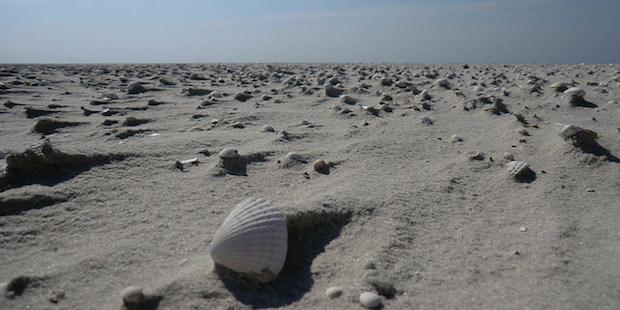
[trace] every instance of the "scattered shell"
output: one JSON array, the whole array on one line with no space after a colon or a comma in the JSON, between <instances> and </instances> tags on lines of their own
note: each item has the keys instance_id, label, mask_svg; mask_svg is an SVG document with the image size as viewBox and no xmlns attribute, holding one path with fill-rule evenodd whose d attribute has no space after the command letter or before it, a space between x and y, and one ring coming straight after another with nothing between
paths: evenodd
<instances>
[{"instance_id":1,"label":"scattered shell","mask_svg":"<svg viewBox=\"0 0 620 310\"><path fill-rule=\"evenodd\" d=\"M454 142L459 142L463 141L462 137L461 136L457 134L453 134L451 137L451 141Z\"/></svg>"},{"instance_id":2,"label":"scattered shell","mask_svg":"<svg viewBox=\"0 0 620 310\"><path fill-rule=\"evenodd\" d=\"M578 146L584 146L591 145L598 137L598 133L594 131L589 129L585 129L575 125L571 124L563 124L557 123L555 127L559 128L558 133L565 141L572 141L572 143Z\"/></svg>"},{"instance_id":3,"label":"scattered shell","mask_svg":"<svg viewBox=\"0 0 620 310\"><path fill-rule=\"evenodd\" d=\"M341 296L343 292L343 290L341 287L335 286L333 287L331 287L326 290L325 295L330 298L337 298Z\"/></svg>"},{"instance_id":4,"label":"scattered shell","mask_svg":"<svg viewBox=\"0 0 620 310\"><path fill-rule=\"evenodd\" d=\"M234 128L245 128L245 125L243 123L239 122L234 122L231 126Z\"/></svg>"},{"instance_id":5,"label":"scattered shell","mask_svg":"<svg viewBox=\"0 0 620 310\"><path fill-rule=\"evenodd\" d=\"M433 121L428 117L420 117L421 122L428 125L433 125Z\"/></svg>"},{"instance_id":6,"label":"scattered shell","mask_svg":"<svg viewBox=\"0 0 620 310\"><path fill-rule=\"evenodd\" d=\"M249 94L245 92L239 92L235 94L234 98L239 101L245 101L253 97Z\"/></svg>"},{"instance_id":7,"label":"scattered shell","mask_svg":"<svg viewBox=\"0 0 620 310\"><path fill-rule=\"evenodd\" d=\"M423 90L417 95L423 99L427 100L431 100L432 98L432 97L428 92L426 89Z\"/></svg>"},{"instance_id":8,"label":"scattered shell","mask_svg":"<svg viewBox=\"0 0 620 310\"><path fill-rule=\"evenodd\" d=\"M375 308L381 305L381 300L380 296L374 293L370 292L364 292L360 295L359 299L361 304L365 307L369 309Z\"/></svg>"},{"instance_id":9,"label":"scattered shell","mask_svg":"<svg viewBox=\"0 0 620 310\"><path fill-rule=\"evenodd\" d=\"M569 88L563 92L566 95L576 97L584 97L586 94L585 90L579 87L572 87L570 88Z\"/></svg>"},{"instance_id":10,"label":"scattered shell","mask_svg":"<svg viewBox=\"0 0 620 310\"><path fill-rule=\"evenodd\" d=\"M449 85L449 84L448 80L444 78L439 78L441 79L436 80L434 84L442 87L448 87Z\"/></svg>"},{"instance_id":11,"label":"scattered shell","mask_svg":"<svg viewBox=\"0 0 620 310\"><path fill-rule=\"evenodd\" d=\"M231 211L213 237L210 253L214 262L237 272L249 275L264 283L273 280L281 270L285 262L287 251L287 239L288 235L285 216L279 209L264 199L251 197L241 202Z\"/></svg>"},{"instance_id":12,"label":"scattered shell","mask_svg":"<svg viewBox=\"0 0 620 310\"><path fill-rule=\"evenodd\" d=\"M522 176L527 172L529 171L529 164L519 161L515 161L513 160L507 164L508 170L507 170L510 174L516 178L518 178Z\"/></svg>"},{"instance_id":13,"label":"scattered shell","mask_svg":"<svg viewBox=\"0 0 620 310\"><path fill-rule=\"evenodd\" d=\"M263 131L268 132L275 132L275 128L273 126L269 125L264 125L262 129Z\"/></svg>"},{"instance_id":14,"label":"scattered shell","mask_svg":"<svg viewBox=\"0 0 620 310\"><path fill-rule=\"evenodd\" d=\"M313 162L313 167L315 171L325 174L329 172L329 166L323 159L319 159Z\"/></svg>"},{"instance_id":15,"label":"scattered shell","mask_svg":"<svg viewBox=\"0 0 620 310\"><path fill-rule=\"evenodd\" d=\"M556 124L560 129L558 134L565 140L567 140L576 135L584 130L584 129L578 126L571 124L565 124L567 125L560 124Z\"/></svg>"},{"instance_id":16,"label":"scattered shell","mask_svg":"<svg viewBox=\"0 0 620 310\"><path fill-rule=\"evenodd\" d=\"M139 286L132 285L124 289L121 294L123 302L126 306L137 305L141 303L145 298L145 296L143 292L143 289Z\"/></svg>"},{"instance_id":17,"label":"scattered shell","mask_svg":"<svg viewBox=\"0 0 620 310\"><path fill-rule=\"evenodd\" d=\"M285 157L287 159L303 162L305 162L306 161L303 155L300 154L295 152L290 152L286 154Z\"/></svg>"},{"instance_id":18,"label":"scattered shell","mask_svg":"<svg viewBox=\"0 0 620 310\"><path fill-rule=\"evenodd\" d=\"M509 161L514 161L515 158L513 154L508 152L507 152L503 153L504 160L505 159Z\"/></svg>"},{"instance_id":19,"label":"scattered shell","mask_svg":"<svg viewBox=\"0 0 620 310\"><path fill-rule=\"evenodd\" d=\"M147 91L147 89L142 86L139 82L133 82L127 85L127 93L130 94L138 94Z\"/></svg>"},{"instance_id":20,"label":"scattered shell","mask_svg":"<svg viewBox=\"0 0 620 310\"><path fill-rule=\"evenodd\" d=\"M522 227L521 227L519 231L522 232L527 232L528 228L524 226Z\"/></svg>"},{"instance_id":21,"label":"scattered shell","mask_svg":"<svg viewBox=\"0 0 620 310\"><path fill-rule=\"evenodd\" d=\"M340 97L340 101L346 104L355 104L358 100L351 97L347 95L341 95Z\"/></svg>"},{"instance_id":22,"label":"scattered shell","mask_svg":"<svg viewBox=\"0 0 620 310\"><path fill-rule=\"evenodd\" d=\"M372 270L376 269L376 267L373 261L369 261L364 265L364 269L368 270Z\"/></svg>"},{"instance_id":23,"label":"scattered shell","mask_svg":"<svg viewBox=\"0 0 620 310\"><path fill-rule=\"evenodd\" d=\"M230 159L235 157L238 156L238 152L236 149L232 148L226 148L221 151L220 150L219 157L222 159Z\"/></svg>"},{"instance_id":24,"label":"scattered shell","mask_svg":"<svg viewBox=\"0 0 620 310\"><path fill-rule=\"evenodd\" d=\"M471 150L466 153L466 156L471 160L480 160L484 159L484 155L480 152L479 151Z\"/></svg>"},{"instance_id":25,"label":"scattered shell","mask_svg":"<svg viewBox=\"0 0 620 310\"><path fill-rule=\"evenodd\" d=\"M550 85L551 90L552 89L555 89L556 92L563 92L567 90L569 85L568 83L562 82L555 82Z\"/></svg>"},{"instance_id":26,"label":"scattered shell","mask_svg":"<svg viewBox=\"0 0 620 310\"><path fill-rule=\"evenodd\" d=\"M178 161L175 162L175 167L182 170L186 168L190 165L197 165L198 163L198 158L191 158L189 159Z\"/></svg>"}]
</instances>

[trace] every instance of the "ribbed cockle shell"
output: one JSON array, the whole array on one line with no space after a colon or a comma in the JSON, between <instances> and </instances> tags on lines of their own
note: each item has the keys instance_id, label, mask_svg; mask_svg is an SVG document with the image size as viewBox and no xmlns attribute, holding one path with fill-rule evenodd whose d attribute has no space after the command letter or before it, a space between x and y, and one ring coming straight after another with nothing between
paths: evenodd
<instances>
[{"instance_id":1,"label":"ribbed cockle shell","mask_svg":"<svg viewBox=\"0 0 620 310\"><path fill-rule=\"evenodd\" d=\"M264 199L256 198L249 198L238 204L225 219L222 225L216 232L213 238L210 253L214 262L237 272L249 275L264 283L273 280L281 270L285 262L287 251L287 241L288 237L286 219L283 213L276 207Z\"/></svg>"}]
</instances>

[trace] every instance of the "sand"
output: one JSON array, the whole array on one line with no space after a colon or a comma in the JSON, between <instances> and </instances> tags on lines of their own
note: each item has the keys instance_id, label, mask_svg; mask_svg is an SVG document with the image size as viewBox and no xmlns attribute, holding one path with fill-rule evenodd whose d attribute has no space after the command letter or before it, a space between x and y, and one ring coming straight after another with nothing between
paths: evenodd
<instances>
[{"instance_id":1,"label":"sand","mask_svg":"<svg viewBox=\"0 0 620 310\"><path fill-rule=\"evenodd\" d=\"M365 291L378 293L385 309L620 309L620 93L620 64L531 65L305 64L107 64L103 65L0 65L0 167L5 171L0 177L0 309L238 309L261 308L315 309L362 309L358 296ZM209 255L210 240L231 209L243 199L254 196L267 199L282 210L288 219L289 247L285 266L274 281L260 285L243 276L215 266ZM559 137L556 123L571 124L597 132L597 141L583 148ZM567 95L550 86L556 81L583 88L585 105L573 105ZM507 153L529 164L532 174L517 180L507 172ZM224 164L217 153L228 146L237 150L241 160L232 166ZM122 292L142 288L141 304L124 306ZM341 297L326 297L327 288L342 287ZM316 172L312 163L322 159L326 164ZM481 153L474 160L468 156L470 151Z\"/></svg>"}]
</instances>

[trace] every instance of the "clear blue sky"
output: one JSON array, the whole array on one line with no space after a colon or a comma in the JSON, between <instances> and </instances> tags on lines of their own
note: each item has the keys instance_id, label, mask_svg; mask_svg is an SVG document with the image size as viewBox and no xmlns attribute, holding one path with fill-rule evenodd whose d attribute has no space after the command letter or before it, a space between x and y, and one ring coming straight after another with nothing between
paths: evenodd
<instances>
[{"instance_id":1,"label":"clear blue sky","mask_svg":"<svg viewBox=\"0 0 620 310\"><path fill-rule=\"evenodd\" d=\"M0 0L0 63L24 62L28 63L147 62L405 62L430 63L620 63L620 0L480 0L454 1L448 0L380 1L348 0L344 1L206 0L72 0Z\"/></svg>"}]
</instances>

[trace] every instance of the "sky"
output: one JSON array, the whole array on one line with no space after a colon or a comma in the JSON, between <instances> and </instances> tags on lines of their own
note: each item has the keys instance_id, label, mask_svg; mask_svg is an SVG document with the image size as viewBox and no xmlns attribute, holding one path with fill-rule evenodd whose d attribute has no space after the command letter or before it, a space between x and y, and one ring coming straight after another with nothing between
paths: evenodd
<instances>
[{"instance_id":1,"label":"sky","mask_svg":"<svg viewBox=\"0 0 620 310\"><path fill-rule=\"evenodd\" d=\"M423 63L620 63L620 1L616 0L399 0L286 1L266 0L99 0L0 0L0 63L172 63L255 62L372 62Z\"/></svg>"}]
</instances>

